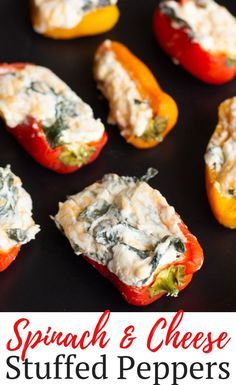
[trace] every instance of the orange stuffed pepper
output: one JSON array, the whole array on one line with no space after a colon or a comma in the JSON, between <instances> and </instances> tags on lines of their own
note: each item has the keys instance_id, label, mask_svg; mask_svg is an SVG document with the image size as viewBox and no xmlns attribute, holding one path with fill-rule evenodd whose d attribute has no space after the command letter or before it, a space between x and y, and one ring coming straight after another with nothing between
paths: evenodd
<instances>
[{"instance_id":1,"label":"orange stuffed pepper","mask_svg":"<svg viewBox=\"0 0 236 385\"><path fill-rule=\"evenodd\" d=\"M110 108L109 123L118 125L122 135L127 142L140 149L145 149L154 147L161 142L176 123L178 115L178 110L175 101L167 94L162 90L157 81L146 65L135 56L123 45L117 42L107 40L99 46L95 56L94 72L98 87L108 100Z\"/></svg>"},{"instance_id":2,"label":"orange stuffed pepper","mask_svg":"<svg viewBox=\"0 0 236 385\"><path fill-rule=\"evenodd\" d=\"M31 10L33 26L35 31L51 38L58 39L70 39L85 36L94 35L106 32L113 28L119 19L119 10L116 4L118 0L35 0L31 0Z\"/></svg>"},{"instance_id":3,"label":"orange stuffed pepper","mask_svg":"<svg viewBox=\"0 0 236 385\"><path fill-rule=\"evenodd\" d=\"M219 121L215 131L209 143L205 157L206 165L206 185L208 197L212 210L217 220L223 225L232 229L236 228L236 97L235 97L222 103L219 108Z\"/></svg>"}]
</instances>

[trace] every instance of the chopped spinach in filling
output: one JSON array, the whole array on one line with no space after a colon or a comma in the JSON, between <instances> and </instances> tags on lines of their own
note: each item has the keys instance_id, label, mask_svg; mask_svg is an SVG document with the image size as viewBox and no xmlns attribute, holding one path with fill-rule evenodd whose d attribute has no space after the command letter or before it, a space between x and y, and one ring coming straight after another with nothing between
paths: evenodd
<instances>
[{"instance_id":1,"label":"chopped spinach in filling","mask_svg":"<svg viewBox=\"0 0 236 385\"><path fill-rule=\"evenodd\" d=\"M39 93L43 95L50 94L55 97L56 102L55 113L55 122L50 126L45 125L44 123L42 127L47 139L48 144L53 148L59 147L64 144L62 139L62 135L63 131L70 128L68 122L68 117L77 117L75 102L67 99L60 94L56 93L54 89L47 84L39 81L35 81L31 83L30 87L28 87L27 92L32 92Z\"/></svg>"},{"instance_id":2,"label":"chopped spinach in filling","mask_svg":"<svg viewBox=\"0 0 236 385\"><path fill-rule=\"evenodd\" d=\"M163 140L163 134L167 127L168 121L168 119L163 117L156 116L150 120L147 126L147 127L141 136L137 136L140 138L144 140L144 141L155 140L159 141L159 142ZM149 105L149 104L148 100L146 100L134 99L134 104L139 105Z\"/></svg>"},{"instance_id":3,"label":"chopped spinach in filling","mask_svg":"<svg viewBox=\"0 0 236 385\"><path fill-rule=\"evenodd\" d=\"M101 207L97 206L97 208L92 207L94 206L89 206L85 209L79 214L79 217L85 218L88 222L92 224L93 222L93 221L107 213L107 212L111 206L110 204L109 204L105 201L101 201L100 206Z\"/></svg>"},{"instance_id":4,"label":"chopped spinach in filling","mask_svg":"<svg viewBox=\"0 0 236 385\"><path fill-rule=\"evenodd\" d=\"M0 238L0 250L9 250L17 243L26 243L33 239L35 235L39 230L39 228L32 219L31 211L32 207L30 198L26 192L22 187L20 179L11 172L10 166L3 168L0 167Z\"/></svg>"},{"instance_id":5,"label":"chopped spinach in filling","mask_svg":"<svg viewBox=\"0 0 236 385\"><path fill-rule=\"evenodd\" d=\"M236 188L232 189L231 189L228 191L229 195L230 195L235 198L236 198Z\"/></svg>"},{"instance_id":6,"label":"chopped spinach in filling","mask_svg":"<svg viewBox=\"0 0 236 385\"><path fill-rule=\"evenodd\" d=\"M186 251L184 238L166 229L160 218L155 215L145 213L146 208L144 208L144 215L150 215L150 220L156 222L156 226L161 228L159 232L167 234L161 237L149 230L144 226L135 219L135 207L133 215L126 212L123 208L122 197L122 193L132 196L144 182L155 176L157 172L155 169L150 168L145 176L140 178L134 177L124 177L114 178L113 174L105 176L101 182L106 184L106 194L111 194L110 183L113 189L118 191L114 199L96 198L93 191L94 200L81 211L76 218L78 226L87 234L92 246L91 252L80 246L80 242L71 242L74 249L77 254L83 254L107 266L112 272L114 269L114 263L116 263L116 268L119 269L119 258L114 262L115 253L122 253L122 259L126 255L127 260L132 257L135 261L135 266L129 268L138 269L141 263L145 270L145 278L137 278L135 285L142 286L150 283L151 278L159 267L167 265L180 259ZM168 292L172 295L176 295L178 283L180 280L181 272L177 267L177 270L171 270L165 278L161 275L160 279L151 290L152 293L162 290L165 285L169 287ZM132 210L132 206L127 210ZM70 198L74 201L73 197Z\"/></svg>"},{"instance_id":7,"label":"chopped spinach in filling","mask_svg":"<svg viewBox=\"0 0 236 385\"><path fill-rule=\"evenodd\" d=\"M147 128L141 137L142 139L147 141L152 139L155 140L162 141L163 139L163 133L166 129L168 121L168 119L166 118L162 118L157 116L153 119L150 122Z\"/></svg>"},{"instance_id":8,"label":"chopped spinach in filling","mask_svg":"<svg viewBox=\"0 0 236 385\"><path fill-rule=\"evenodd\" d=\"M85 12L88 12L94 9L94 0L85 0L84 3L86 3L82 6L82 10ZM97 6L98 8L102 7L101 8L109 6L113 3L115 2L111 0L98 0L97 2Z\"/></svg>"},{"instance_id":9,"label":"chopped spinach in filling","mask_svg":"<svg viewBox=\"0 0 236 385\"><path fill-rule=\"evenodd\" d=\"M50 148L55 149L59 147L61 155L60 160L66 165L79 166L88 161L90 157L96 150L96 145L91 146L91 143L97 143L101 139L104 132L104 127L100 120L94 118L92 110L89 105L84 102L62 81L47 69L42 67L30 65L26 65L25 67L14 72L7 72L0 78L0 88L2 88L2 95L0 109L0 113L4 118L8 126L13 129L24 122L30 117L41 123L41 129ZM42 134L37 131L37 136Z\"/></svg>"},{"instance_id":10,"label":"chopped spinach in filling","mask_svg":"<svg viewBox=\"0 0 236 385\"><path fill-rule=\"evenodd\" d=\"M190 25L184 20L178 17L174 9L169 6L168 7L168 2L164 1L160 3L160 9L162 13L169 17L172 22L178 26L178 28L185 28L186 31L191 39L193 39L195 36L194 32Z\"/></svg>"},{"instance_id":11,"label":"chopped spinach in filling","mask_svg":"<svg viewBox=\"0 0 236 385\"><path fill-rule=\"evenodd\" d=\"M18 195L18 190L16 186L14 184L14 179L13 175L10 171L10 169L9 168L7 174L5 170L1 168L0 171L0 217L7 216L13 212L14 212L16 206Z\"/></svg>"},{"instance_id":12,"label":"chopped spinach in filling","mask_svg":"<svg viewBox=\"0 0 236 385\"><path fill-rule=\"evenodd\" d=\"M8 237L13 240L17 242L17 243L21 243L24 242L27 237L27 235L25 231L21 229L17 228L13 228L15 229L11 229L7 230Z\"/></svg>"},{"instance_id":13,"label":"chopped spinach in filling","mask_svg":"<svg viewBox=\"0 0 236 385\"><path fill-rule=\"evenodd\" d=\"M68 122L68 117L76 117L77 115L75 111L75 105L73 102L59 96L58 101L56 105L56 110L55 115L56 119L54 123L49 127L43 126L44 131L46 135L49 145L53 148L57 147L64 144L61 138L62 132L70 128Z\"/></svg>"}]
</instances>

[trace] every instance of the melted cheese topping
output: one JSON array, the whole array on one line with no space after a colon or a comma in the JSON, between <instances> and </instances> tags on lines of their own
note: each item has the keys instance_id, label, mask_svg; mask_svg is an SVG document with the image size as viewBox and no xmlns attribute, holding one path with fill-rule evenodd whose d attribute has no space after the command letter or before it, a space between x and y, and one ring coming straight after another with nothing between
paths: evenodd
<instances>
[{"instance_id":1,"label":"melted cheese topping","mask_svg":"<svg viewBox=\"0 0 236 385\"><path fill-rule=\"evenodd\" d=\"M50 131L56 132L54 147L64 144L73 145L85 143L96 142L100 140L104 133L104 127L100 120L95 120L90 106L82 101L67 85L48 69L43 67L32 65L27 65L22 69L11 70L6 68L0 68L0 114L5 120L7 124L11 129L22 123L29 117L31 117L42 122L43 127Z\"/></svg>"},{"instance_id":2,"label":"melted cheese topping","mask_svg":"<svg viewBox=\"0 0 236 385\"><path fill-rule=\"evenodd\" d=\"M216 53L223 53L228 55L229 57L236 58L236 19L225 7L221 6L212 0L193 0L185 1L183 5L176 1L170 0L164 2L162 8L165 13L165 7L173 10L176 17L181 20L177 20L173 17L173 28L181 28L181 21L186 22L193 32L194 38L205 50Z\"/></svg>"},{"instance_id":3,"label":"melted cheese topping","mask_svg":"<svg viewBox=\"0 0 236 385\"><path fill-rule=\"evenodd\" d=\"M49 30L58 28L69 29L76 27L81 21L85 15L98 9L101 8L116 4L118 0L34 0L34 3L39 13L38 20L38 24L34 26L35 30L40 33L43 33Z\"/></svg>"},{"instance_id":4,"label":"melted cheese topping","mask_svg":"<svg viewBox=\"0 0 236 385\"><path fill-rule=\"evenodd\" d=\"M32 201L30 196L22 186L21 179L11 172L10 165L5 168L0 168L0 251L8 251L17 244L24 244L35 238L35 236L40 230L38 225L36 225L32 218Z\"/></svg>"},{"instance_id":5,"label":"melted cheese topping","mask_svg":"<svg viewBox=\"0 0 236 385\"><path fill-rule=\"evenodd\" d=\"M179 227L180 220L173 207L169 206L167 202L160 192L152 188L144 181L128 177L120 177L115 174L108 174L99 182L93 184L81 192L71 197L65 202L59 204L59 211L55 218L56 223L66 236L77 254L83 254L101 264L106 265L110 272L118 276L120 280L128 285L143 286L149 284L159 269L183 257L185 238Z\"/></svg>"},{"instance_id":6,"label":"melted cheese topping","mask_svg":"<svg viewBox=\"0 0 236 385\"><path fill-rule=\"evenodd\" d=\"M205 157L206 164L217 173L217 177L216 186L226 195L236 196L236 97L227 100L221 104L219 111L219 123L209 143Z\"/></svg>"},{"instance_id":7,"label":"melted cheese topping","mask_svg":"<svg viewBox=\"0 0 236 385\"><path fill-rule=\"evenodd\" d=\"M153 113L152 109L147 101L143 99L136 85L127 72L119 62L112 51L108 49L101 55L96 55L95 62L95 77L98 83L98 87L109 101L110 110L109 123L119 125L121 129L121 134L125 136L131 134L139 137L142 136L149 126L150 121L153 117ZM109 49L110 41L105 42Z\"/></svg>"}]
</instances>

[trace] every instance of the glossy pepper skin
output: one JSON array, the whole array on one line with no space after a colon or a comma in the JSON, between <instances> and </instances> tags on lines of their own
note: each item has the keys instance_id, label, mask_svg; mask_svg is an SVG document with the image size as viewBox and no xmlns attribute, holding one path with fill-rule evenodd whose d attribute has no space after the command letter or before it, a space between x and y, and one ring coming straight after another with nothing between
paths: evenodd
<instances>
[{"instance_id":1,"label":"glossy pepper skin","mask_svg":"<svg viewBox=\"0 0 236 385\"><path fill-rule=\"evenodd\" d=\"M210 53L202 48L201 45L196 42L189 32L188 28L184 26L177 29L172 26L172 21L173 21L169 15L163 12L162 5L166 3L162 1L156 9L153 20L153 27L154 33L158 42L164 51L175 61L194 76L206 83L218 85L226 83L232 80L236 75L236 61L230 61L226 54ZM180 4L185 2L183 0Z\"/></svg>"},{"instance_id":2,"label":"glossy pepper skin","mask_svg":"<svg viewBox=\"0 0 236 385\"><path fill-rule=\"evenodd\" d=\"M36 120L29 116L23 123L13 128L7 127L7 129L16 139L21 145L38 163L47 168L58 173L64 174L71 173L79 169L85 165L73 166L64 164L60 159L60 156L63 150L63 146L55 148L51 148L47 141L44 133L42 127L42 122ZM107 141L107 135L104 131L104 134L101 139L97 142L91 142L88 146L96 149L86 163L87 164L91 163L97 158ZM0 67L2 68L4 67L10 70L24 68L25 64L23 63L15 63L13 64L1 64Z\"/></svg>"},{"instance_id":3,"label":"glossy pepper skin","mask_svg":"<svg viewBox=\"0 0 236 385\"><path fill-rule=\"evenodd\" d=\"M87 14L86 14L78 25L74 27L69 29L63 28L59 28L48 30L43 33L44 36L55 39L59 39L63 40L76 38L86 36L95 35L99 34L104 33L110 30L115 26L119 19L120 13L118 8L116 5L113 5L98 9ZM31 14L32 18L33 26L37 26L38 22L39 15L38 10L33 0L31 2Z\"/></svg>"},{"instance_id":4,"label":"glossy pepper skin","mask_svg":"<svg viewBox=\"0 0 236 385\"><path fill-rule=\"evenodd\" d=\"M217 189L215 184L217 176L215 172L206 166L206 171L205 175L206 181L206 187L208 199L213 213L218 222L224 226L232 229L236 229L236 198L234 197L230 198L225 196Z\"/></svg>"},{"instance_id":5,"label":"glossy pepper skin","mask_svg":"<svg viewBox=\"0 0 236 385\"><path fill-rule=\"evenodd\" d=\"M133 135L125 136L126 141L130 144L139 149L146 149L154 147L159 144L175 125L178 117L178 108L173 98L164 92L162 90L156 79L147 66L134 55L121 43L112 41L108 48L108 46L105 42L100 45L97 51L96 56L105 53L108 49L113 51L118 61L128 73L131 79L135 82L140 93L143 98L149 101L150 105L154 112L155 116L162 118L167 119L167 125L165 129L161 134L161 140L152 139L146 140Z\"/></svg>"},{"instance_id":6,"label":"glossy pepper skin","mask_svg":"<svg viewBox=\"0 0 236 385\"><path fill-rule=\"evenodd\" d=\"M0 272L2 272L7 269L10 265L16 258L19 252L21 247L20 245L16 245L16 246L7 251L1 251L0 249Z\"/></svg>"},{"instance_id":7,"label":"glossy pepper skin","mask_svg":"<svg viewBox=\"0 0 236 385\"><path fill-rule=\"evenodd\" d=\"M221 186L218 180L218 175L216 171L212 168L211 168L206 164L205 172L206 188L208 199L213 213L218 222L224 226L232 229L236 229L236 197L233 196L231 197L224 195L221 190ZM219 136L224 129L221 124L218 124L215 131ZM224 103L222 103L219 108L219 117L224 111ZM218 181L218 189L216 183Z\"/></svg>"},{"instance_id":8,"label":"glossy pepper skin","mask_svg":"<svg viewBox=\"0 0 236 385\"><path fill-rule=\"evenodd\" d=\"M143 306L148 305L157 300L167 293L164 290L156 295L152 295L152 289L158 276L161 271L155 276L153 281L150 285L141 287L131 286L127 285L120 280L117 276L109 271L107 267L103 265L98 263L87 257L84 258L94 267L106 278L113 283L115 287L119 290L125 300L129 303L136 306ZM169 266L181 267L183 272L183 276L180 283L176 287L177 291L183 290L191 281L194 273L198 271L201 267L203 263L203 252L201 247L196 238L191 234L186 226L182 221L179 225L186 239L186 243L185 246L186 250L184 257L181 261L177 261Z\"/></svg>"}]
</instances>

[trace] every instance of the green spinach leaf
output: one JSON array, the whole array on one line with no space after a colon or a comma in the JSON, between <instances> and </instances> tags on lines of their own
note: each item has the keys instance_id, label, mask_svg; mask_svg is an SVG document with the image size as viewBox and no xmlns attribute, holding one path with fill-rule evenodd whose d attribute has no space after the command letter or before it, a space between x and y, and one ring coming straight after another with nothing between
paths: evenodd
<instances>
[{"instance_id":1,"label":"green spinach leaf","mask_svg":"<svg viewBox=\"0 0 236 385\"><path fill-rule=\"evenodd\" d=\"M7 230L7 234L9 238L15 241L20 243L24 241L25 241L25 240L27 236L25 231L21 229L17 228L15 228Z\"/></svg>"}]
</instances>

